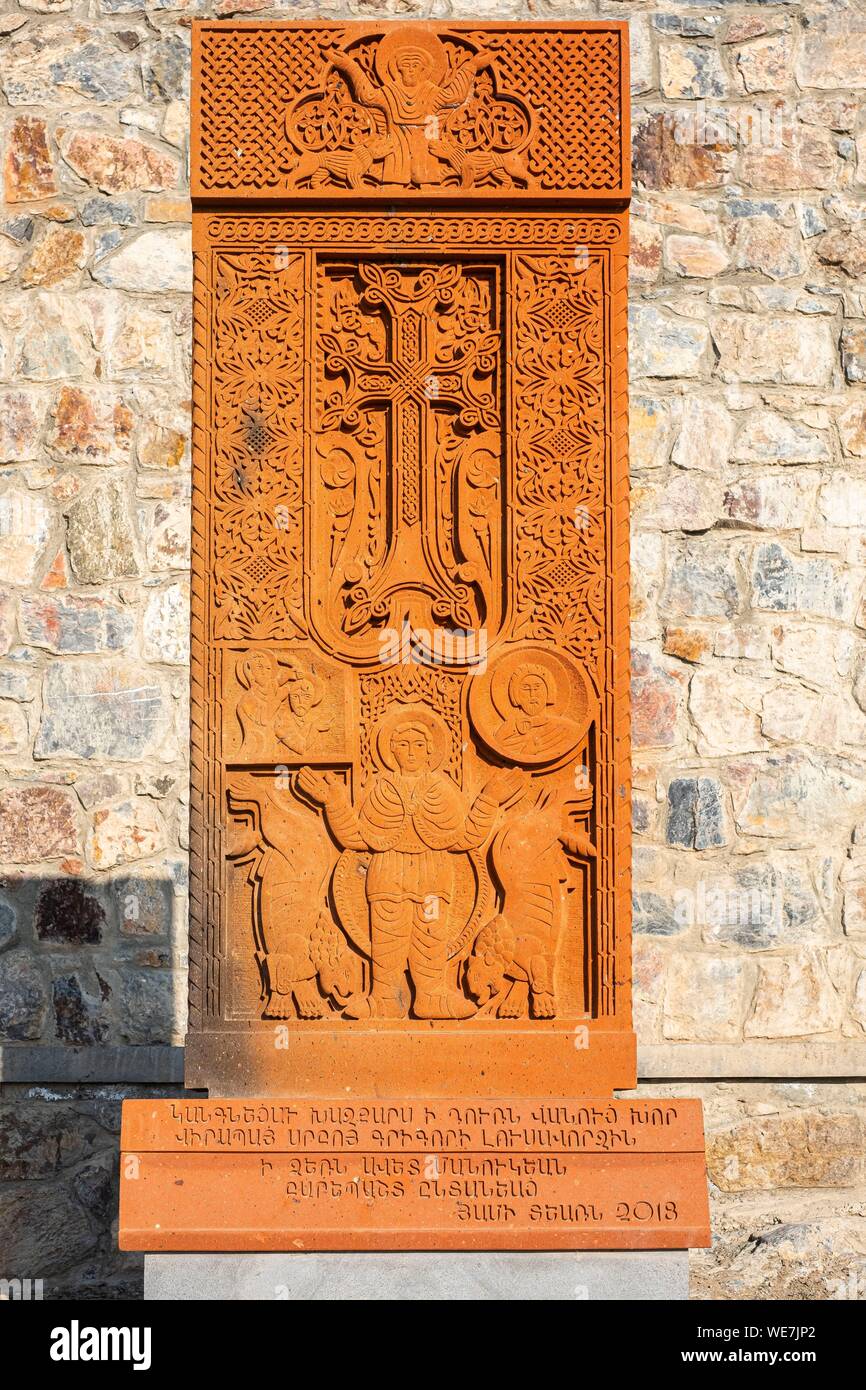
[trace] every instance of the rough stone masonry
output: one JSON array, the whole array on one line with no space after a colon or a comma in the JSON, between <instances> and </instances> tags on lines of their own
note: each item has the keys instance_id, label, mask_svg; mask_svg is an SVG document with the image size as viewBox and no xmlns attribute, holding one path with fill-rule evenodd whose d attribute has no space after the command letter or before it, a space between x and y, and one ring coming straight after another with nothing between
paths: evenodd
<instances>
[{"instance_id":1,"label":"rough stone masonry","mask_svg":"<svg viewBox=\"0 0 866 1390\"><path fill-rule=\"evenodd\" d=\"M184 1033L190 278L187 177L189 29L193 17L627 17L631 22L634 157L632 363L636 1019L648 1089L704 1098L716 1243L693 1258L695 1297L863 1298L866 1294L864 1140L866 1047L866 10L864 2L540 0L259 5L256 0L6 0L0 14L3 203L0 237L0 1033L4 1054L117 1056L181 1041ZM136 1296L141 1267L114 1249L116 1132L121 1095L167 1093L130 1085L122 1063L107 1084L57 1084L49 1064L4 1086L0 1140L2 1277L44 1277L47 1295Z\"/></svg>"}]
</instances>

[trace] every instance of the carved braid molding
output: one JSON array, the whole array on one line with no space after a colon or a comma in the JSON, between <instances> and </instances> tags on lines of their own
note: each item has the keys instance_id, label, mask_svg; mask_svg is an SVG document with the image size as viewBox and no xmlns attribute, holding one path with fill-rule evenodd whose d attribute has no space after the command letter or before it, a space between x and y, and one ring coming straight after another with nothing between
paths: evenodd
<instances>
[{"instance_id":1,"label":"carved braid molding","mask_svg":"<svg viewBox=\"0 0 866 1390\"><path fill-rule=\"evenodd\" d=\"M403 217L345 216L295 217L292 222L292 241L301 244L344 244L351 247L359 242L377 245L449 242L468 245L507 243L511 245L549 247L552 242L591 246L613 246L624 241L624 225L621 219L599 215L585 218L534 217L528 216L503 218L474 214ZM208 218L206 225L208 240L215 244L260 242L280 245L285 237L286 223L280 216L252 217L221 216Z\"/></svg>"},{"instance_id":2,"label":"carved braid molding","mask_svg":"<svg viewBox=\"0 0 866 1390\"><path fill-rule=\"evenodd\" d=\"M193 95L193 197L219 197L328 199L342 196L446 198L469 192L476 198L568 198L586 201L623 200L628 194L628 164L623 145L628 96L622 26L612 23L549 26L538 24L477 26L387 23L374 26L313 23L302 25L204 22L193 26L200 77ZM422 66L424 78L408 95L400 75L405 61Z\"/></svg>"}]
</instances>

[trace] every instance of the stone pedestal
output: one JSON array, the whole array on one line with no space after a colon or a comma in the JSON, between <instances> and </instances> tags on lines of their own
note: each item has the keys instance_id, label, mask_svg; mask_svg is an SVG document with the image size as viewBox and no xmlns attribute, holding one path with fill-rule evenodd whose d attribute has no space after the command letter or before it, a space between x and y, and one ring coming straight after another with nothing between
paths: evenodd
<instances>
[{"instance_id":1,"label":"stone pedestal","mask_svg":"<svg viewBox=\"0 0 866 1390\"><path fill-rule=\"evenodd\" d=\"M680 1301L688 1298L688 1251L620 1251L616 1252L376 1253L272 1253L148 1254L145 1258L145 1300L286 1301Z\"/></svg>"},{"instance_id":2,"label":"stone pedestal","mask_svg":"<svg viewBox=\"0 0 866 1390\"><path fill-rule=\"evenodd\" d=\"M609 1101L605 1098L547 1101L468 1102L459 1098L393 1103L353 1098L348 1101L255 1100L129 1101L124 1104L121 1141L120 1246L146 1252L284 1252L294 1257L313 1252L509 1252L684 1250L710 1244L700 1101Z\"/></svg>"}]
</instances>

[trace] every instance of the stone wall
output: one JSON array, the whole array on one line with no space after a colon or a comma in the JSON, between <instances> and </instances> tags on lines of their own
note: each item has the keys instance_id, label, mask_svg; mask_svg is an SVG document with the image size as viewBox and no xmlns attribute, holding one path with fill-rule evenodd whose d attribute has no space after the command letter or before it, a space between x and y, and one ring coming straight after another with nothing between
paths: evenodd
<instances>
[{"instance_id":1,"label":"stone wall","mask_svg":"<svg viewBox=\"0 0 866 1390\"><path fill-rule=\"evenodd\" d=\"M697 1297L863 1297L866 1292L862 1087L841 1078L866 1072L866 252L866 3L704 2L509 0L260 5L254 0L6 0L0 15L0 121L5 199L0 238L0 1039L18 1054L17 1086L6 1086L1 1170L15 1265L0 1276L47 1277L53 1296L134 1292L137 1264L112 1254L112 1168L119 1097L140 1074L120 1061L106 1088L24 1084L57 1080L59 1048L133 1053L182 1040L184 1026L190 283L187 183L189 22L211 15L524 18L629 17L632 30L635 177L632 329L634 522L635 978L645 1089L704 1096L717 1245L693 1261ZM54 1215L35 1232L25 1214L37 1204Z\"/></svg>"}]
</instances>

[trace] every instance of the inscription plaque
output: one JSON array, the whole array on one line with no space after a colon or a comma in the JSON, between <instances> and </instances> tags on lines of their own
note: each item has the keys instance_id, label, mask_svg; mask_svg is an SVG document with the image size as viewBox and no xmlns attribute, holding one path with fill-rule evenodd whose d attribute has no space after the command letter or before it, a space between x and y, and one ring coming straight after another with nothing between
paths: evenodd
<instances>
[{"instance_id":1,"label":"inscription plaque","mask_svg":"<svg viewBox=\"0 0 866 1390\"><path fill-rule=\"evenodd\" d=\"M129 1102L124 1113L125 1160L138 1166L138 1179L125 1184L124 1238L135 1249L338 1249L346 1246L461 1249L668 1248L705 1244L707 1205L700 1106L697 1101L557 1101L299 1102L231 1099L220 1102L162 1102L156 1126L149 1101ZM244 1227L232 1224L241 1209Z\"/></svg>"},{"instance_id":2,"label":"inscription plaque","mask_svg":"<svg viewBox=\"0 0 866 1390\"><path fill-rule=\"evenodd\" d=\"M122 1240L130 1248L286 1248L689 1244L707 1227L697 1104L676 1104L651 1140L626 1102L559 1100L635 1086L635 1044L631 1021L626 340L628 157L627 25L610 21L579 24L279 23L194 23L192 164L194 272L191 889L187 1086L210 1092L209 1103L125 1107L123 1143L138 1176L123 1183ZM374 1095L400 1118L348 1141L342 1122L312 1117L371 1107ZM512 1118L498 1126L465 1118L497 1104ZM290 1118L263 1126L235 1118L257 1110ZM587 1105L612 1117L606 1125L579 1120Z\"/></svg>"}]
</instances>

